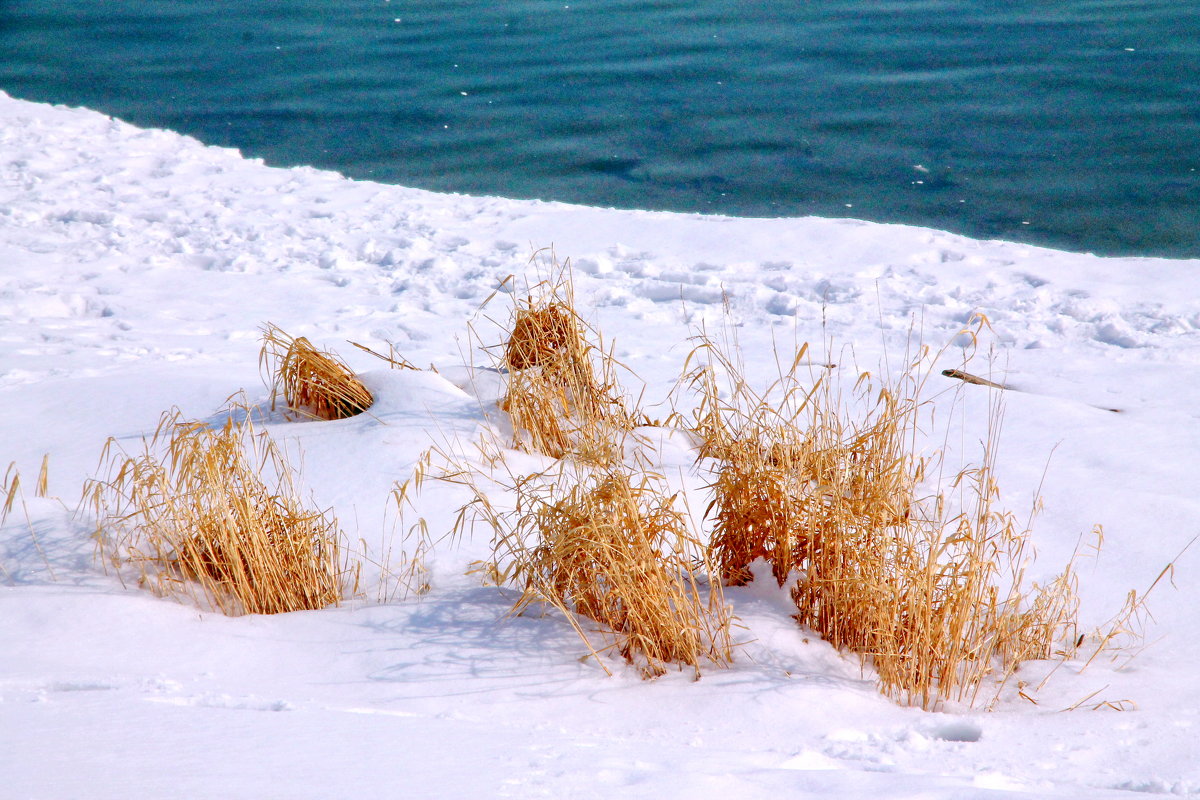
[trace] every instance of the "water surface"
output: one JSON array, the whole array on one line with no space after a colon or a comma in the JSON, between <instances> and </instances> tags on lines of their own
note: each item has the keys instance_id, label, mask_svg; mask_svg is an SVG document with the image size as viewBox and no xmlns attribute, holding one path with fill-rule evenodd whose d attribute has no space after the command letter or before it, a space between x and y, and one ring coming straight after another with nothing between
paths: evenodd
<instances>
[{"instance_id":1,"label":"water surface","mask_svg":"<svg viewBox=\"0 0 1200 800\"><path fill-rule=\"evenodd\" d=\"M1200 257L1200 4L1127 0L811 0L585 0L482 2L478 0L244 0L218 3L196 0L0 0L0 88L20 98L92 107L144 126L166 127L282 165L309 164L364 178L437 190L626 207L753 216L852 216L1102 253Z\"/></svg>"}]
</instances>

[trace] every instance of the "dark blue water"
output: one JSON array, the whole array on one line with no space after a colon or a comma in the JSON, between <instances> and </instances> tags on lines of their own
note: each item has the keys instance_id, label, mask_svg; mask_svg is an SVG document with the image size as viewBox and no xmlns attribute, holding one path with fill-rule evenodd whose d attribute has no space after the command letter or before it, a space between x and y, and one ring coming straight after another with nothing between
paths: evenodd
<instances>
[{"instance_id":1,"label":"dark blue water","mask_svg":"<svg viewBox=\"0 0 1200 800\"><path fill-rule=\"evenodd\" d=\"M279 165L311 164L358 177L430 189L627 207L762 216L826 215L928 225L981 237L999 237L1107 254L1200 256L1200 3L1184 0L521 0L87 0L0 0L0 88L20 98L89 106L145 126L168 127Z\"/></svg>"}]
</instances>

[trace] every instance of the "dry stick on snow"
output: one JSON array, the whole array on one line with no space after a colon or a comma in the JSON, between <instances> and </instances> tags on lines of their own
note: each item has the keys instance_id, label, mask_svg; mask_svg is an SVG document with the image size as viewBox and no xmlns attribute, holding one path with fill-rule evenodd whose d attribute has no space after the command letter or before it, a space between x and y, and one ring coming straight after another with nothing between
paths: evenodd
<instances>
[{"instance_id":1,"label":"dry stick on snow","mask_svg":"<svg viewBox=\"0 0 1200 800\"><path fill-rule=\"evenodd\" d=\"M1028 394L1036 394L1013 386L996 382L976 376L958 369L947 369L942 371L942 375L953 379L957 379L969 384L982 386L1000 390L1020 392ZM1113 413L1121 413L1121 409L1087 404L1091 407Z\"/></svg>"},{"instance_id":2,"label":"dry stick on snow","mask_svg":"<svg viewBox=\"0 0 1200 800\"><path fill-rule=\"evenodd\" d=\"M391 342L388 342L390 355L384 355L359 343L351 341L350 344L365 352L389 363L395 369L402 369L418 371L420 369L398 354Z\"/></svg>"},{"instance_id":3,"label":"dry stick on snow","mask_svg":"<svg viewBox=\"0 0 1200 800\"><path fill-rule=\"evenodd\" d=\"M996 389L1005 390L1012 389L1009 386L976 376L961 370L955 369L947 369L942 371L941 375L963 381L969 384L983 386Z\"/></svg>"}]
</instances>

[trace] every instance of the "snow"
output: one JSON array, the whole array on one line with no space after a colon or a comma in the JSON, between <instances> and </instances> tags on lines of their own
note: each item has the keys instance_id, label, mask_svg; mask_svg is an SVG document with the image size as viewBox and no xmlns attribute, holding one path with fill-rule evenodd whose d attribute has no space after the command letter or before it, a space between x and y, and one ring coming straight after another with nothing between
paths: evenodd
<instances>
[{"instance_id":1,"label":"snow","mask_svg":"<svg viewBox=\"0 0 1200 800\"><path fill-rule=\"evenodd\" d=\"M1143 591L1199 531L1200 513L1200 261L1101 258L848 219L726 219L448 195L350 180L308 168L280 170L170 132L139 129L91 111L29 103L0 94L0 464L17 463L25 490L0 531L0 766L4 797L610 797L1120 797L1135 792L1200 797L1200 681L1200 585L1196 550L1178 559L1175 580L1150 596L1145 646L1126 661L1063 666L1032 704L1007 692L992 711L955 706L928 713L884 699L855 656L837 652L789 619L787 596L762 581L728 593L743 628L734 667L644 680L614 657L609 678L560 616L508 616L513 592L484 585L467 567L489 553L485 533L435 548L431 592L422 599L378 598L372 585L340 607L275 616L224 617L123 585L94 561L90 518L75 508L108 437L134 448L171 406L196 419L213 419L235 391L260 404L268 397L258 371L259 326L267 321L336 351L360 373L379 400L369 414L338 422L270 422L268 431L298 456L307 488L376 559L405 546L389 493L432 444L456 450L501 424L484 344L499 342L505 294L481 307L510 274L519 288L537 280L530 253L545 246L572 260L580 308L633 373L626 385L656 415L665 405L698 330L736 329L751 374L773 370L775 349L833 340L840 359L868 370L901 359L910 336L949 349L937 368L962 366L961 329L977 311L991 320L992 373L1010 384L998 471L1006 505L1023 514L1043 478L1036 575L1051 577L1095 523L1105 526L1103 553L1081 565L1081 626L1097 627L1118 611L1129 590ZM928 439L968 456L985 423L986 394L936 376L943 423ZM414 502L435 532L449 530L463 488L428 479ZM347 341L386 350L388 340L426 372L394 371ZM678 471L689 469L683 445L667 442L658 457ZM50 498L34 497L33 482L48 453ZM1137 705L1129 711L1091 710L1100 700Z\"/></svg>"}]
</instances>

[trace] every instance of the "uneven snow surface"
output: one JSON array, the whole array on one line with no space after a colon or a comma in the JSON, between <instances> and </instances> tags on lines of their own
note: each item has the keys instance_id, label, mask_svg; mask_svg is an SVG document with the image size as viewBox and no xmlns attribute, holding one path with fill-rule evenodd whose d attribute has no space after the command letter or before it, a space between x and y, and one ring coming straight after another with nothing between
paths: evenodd
<instances>
[{"instance_id":1,"label":"uneven snow surface","mask_svg":"<svg viewBox=\"0 0 1200 800\"><path fill-rule=\"evenodd\" d=\"M270 422L268 431L301 458L306 489L374 559L404 547L389 493L431 444L455 450L500 425L495 378L485 346L501 342L510 300L497 287L536 283L531 252L550 246L573 263L578 306L631 372L624 385L659 417L699 331L737 330L749 374L766 377L798 342L831 342L848 375L901 361L910 338L949 348L936 368L963 366L962 327L979 311L992 323L973 370L1009 383L998 473L1006 504L1023 515L1042 482L1035 577L1049 579L1095 523L1105 526L1102 554L1080 564L1081 627L1095 628L1119 610L1129 590L1145 590L1200 528L1200 262L1096 258L921 229L825 219L751 220L620 211L447 195L361 182L310 169L274 169L170 132L142 130L96 113L0 97L0 470L15 461L24 487L0 534L0 796L16 798L268 798L400 797L895 798L1200 796L1200 551L1188 551L1150 598L1145 647L1130 660L1066 663L1031 703L1007 689L990 711L949 706L935 713L900 706L877 693L871 672L792 622L785 593L762 581L727 592L741 625L735 665L644 681L614 654L601 669L560 615L508 617L513 591L484 585L467 567L489 553L487 531L436 546L430 594L421 599L377 598L369 566L364 594L337 608L269 617L221 617L123 584L93 561L92 520L75 506L109 436L132 451L173 405L190 418L213 419L233 392L267 401L258 368L259 326L268 321L342 355L379 398L369 414L337 422ZM937 415L926 444L969 458L986 427L987 390L932 375ZM464 490L430 479L414 502L435 535L448 531ZM685 442L672 436L656 451L660 467L703 494ZM386 351L388 341L426 372L393 370L347 341ZM42 455L49 454L49 498L34 496ZM1027 676L1035 685L1049 666L1031 664Z\"/></svg>"}]
</instances>

